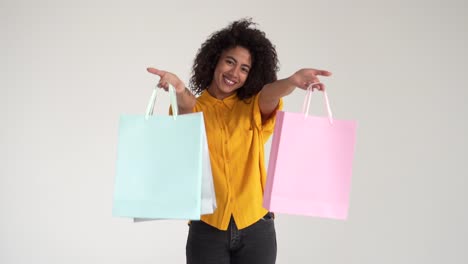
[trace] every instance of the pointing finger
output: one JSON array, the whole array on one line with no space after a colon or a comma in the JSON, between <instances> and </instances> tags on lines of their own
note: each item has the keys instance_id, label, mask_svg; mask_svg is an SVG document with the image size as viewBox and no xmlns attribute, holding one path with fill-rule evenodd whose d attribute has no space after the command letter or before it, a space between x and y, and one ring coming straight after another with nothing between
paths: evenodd
<instances>
[{"instance_id":1,"label":"pointing finger","mask_svg":"<svg viewBox=\"0 0 468 264\"><path fill-rule=\"evenodd\" d=\"M157 70L159 69L149 67L148 69L147 67L147 71L153 74L157 75L161 77L167 72L161 70Z\"/></svg>"},{"instance_id":2,"label":"pointing finger","mask_svg":"<svg viewBox=\"0 0 468 264\"><path fill-rule=\"evenodd\" d=\"M326 76L331 76L332 74L331 72L324 70L315 70L315 74L317 75Z\"/></svg>"}]
</instances>

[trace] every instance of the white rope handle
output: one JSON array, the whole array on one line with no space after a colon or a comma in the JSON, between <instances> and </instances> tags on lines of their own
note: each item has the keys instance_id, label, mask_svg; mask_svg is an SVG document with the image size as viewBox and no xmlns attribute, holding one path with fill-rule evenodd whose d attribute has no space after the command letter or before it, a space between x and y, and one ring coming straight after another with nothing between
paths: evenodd
<instances>
[{"instance_id":1,"label":"white rope handle","mask_svg":"<svg viewBox=\"0 0 468 264\"><path fill-rule=\"evenodd\" d=\"M306 119L309 114L310 105L312 90L312 86L318 83L312 83L307 87L307 91L305 99L304 98L303 109L304 116ZM328 97L326 92L325 90L323 91L325 103L329 120L330 124L333 124L333 120L332 113L330 106Z\"/></svg>"},{"instance_id":2,"label":"white rope handle","mask_svg":"<svg viewBox=\"0 0 468 264\"><path fill-rule=\"evenodd\" d=\"M169 84L169 90L170 102L174 120L176 120L178 113L178 107L176 94L175 89L172 85ZM161 88L155 87L153 90L152 94L148 103L145 114L145 119L148 120L149 116L152 116L157 96L157 90Z\"/></svg>"}]
</instances>

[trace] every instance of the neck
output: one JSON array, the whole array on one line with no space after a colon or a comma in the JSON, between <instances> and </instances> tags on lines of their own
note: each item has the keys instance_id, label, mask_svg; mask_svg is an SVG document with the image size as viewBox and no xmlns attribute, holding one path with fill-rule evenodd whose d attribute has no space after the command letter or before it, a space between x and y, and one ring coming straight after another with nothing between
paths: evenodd
<instances>
[{"instance_id":1,"label":"neck","mask_svg":"<svg viewBox=\"0 0 468 264\"><path fill-rule=\"evenodd\" d=\"M216 89L212 83L207 89L207 91L210 95L219 100L222 100L230 96L230 95L223 94L216 91L219 91L219 89Z\"/></svg>"}]
</instances>

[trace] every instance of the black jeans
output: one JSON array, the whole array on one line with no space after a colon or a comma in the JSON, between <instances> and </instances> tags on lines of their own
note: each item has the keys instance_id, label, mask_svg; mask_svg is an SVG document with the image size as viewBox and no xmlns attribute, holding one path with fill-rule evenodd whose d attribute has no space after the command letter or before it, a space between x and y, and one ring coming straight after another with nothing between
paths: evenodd
<instances>
[{"instance_id":1,"label":"black jeans","mask_svg":"<svg viewBox=\"0 0 468 264\"><path fill-rule=\"evenodd\" d=\"M277 250L276 235L273 214L269 213L252 225L239 231L232 217L227 231L223 231L213 227L201 221L192 221L189 230L186 248L186 254L187 264L274 264L276 260Z\"/></svg>"}]
</instances>

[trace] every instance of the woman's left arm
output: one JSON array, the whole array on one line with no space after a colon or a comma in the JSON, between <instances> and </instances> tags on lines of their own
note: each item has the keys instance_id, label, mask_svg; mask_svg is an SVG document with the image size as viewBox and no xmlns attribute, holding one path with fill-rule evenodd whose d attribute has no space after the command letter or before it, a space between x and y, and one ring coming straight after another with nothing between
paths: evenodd
<instances>
[{"instance_id":1,"label":"woman's left arm","mask_svg":"<svg viewBox=\"0 0 468 264\"><path fill-rule=\"evenodd\" d=\"M301 69L289 77L284 79L278 80L272 83L265 85L262 89L259 96L259 106L262 116L262 120L267 120L276 108L277 108L280 98L290 94L296 87L303 89L305 89L313 83L312 89L324 90L325 86L319 80L318 76L330 76L331 72L325 70L309 69Z\"/></svg>"}]
</instances>

